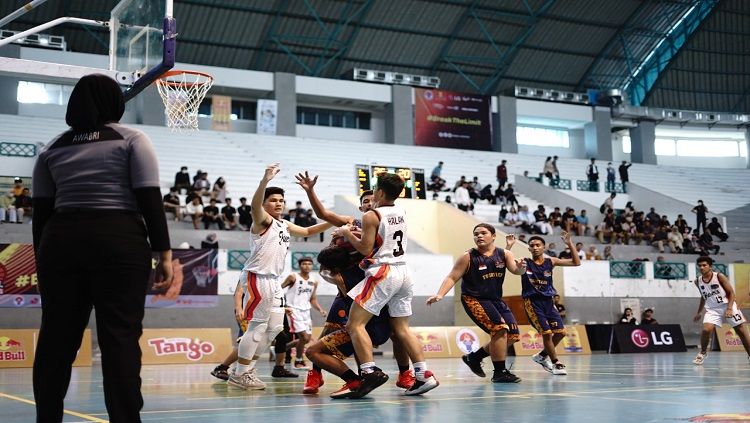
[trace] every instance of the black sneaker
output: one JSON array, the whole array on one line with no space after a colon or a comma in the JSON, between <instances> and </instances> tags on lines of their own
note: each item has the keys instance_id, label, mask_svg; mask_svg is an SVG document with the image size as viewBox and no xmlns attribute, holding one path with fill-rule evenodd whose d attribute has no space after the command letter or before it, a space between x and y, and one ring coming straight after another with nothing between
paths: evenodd
<instances>
[{"instance_id":1,"label":"black sneaker","mask_svg":"<svg viewBox=\"0 0 750 423\"><path fill-rule=\"evenodd\" d=\"M386 383L389 377L383 372L377 368L371 373L362 374L361 381L359 388L349 394L348 398L354 399L358 399L363 397L378 387Z\"/></svg>"},{"instance_id":2,"label":"black sneaker","mask_svg":"<svg viewBox=\"0 0 750 423\"><path fill-rule=\"evenodd\" d=\"M299 378L298 374L288 371L285 367L281 366L275 366L272 371L271 376L275 378Z\"/></svg>"},{"instance_id":3,"label":"black sneaker","mask_svg":"<svg viewBox=\"0 0 750 423\"><path fill-rule=\"evenodd\" d=\"M522 380L520 378L506 369L499 371L494 371L493 376L491 380L494 383L518 383Z\"/></svg>"},{"instance_id":4,"label":"black sneaker","mask_svg":"<svg viewBox=\"0 0 750 423\"><path fill-rule=\"evenodd\" d=\"M482 367L482 361L472 360L469 355L463 355L462 360L471 370L474 374L480 377L487 377Z\"/></svg>"},{"instance_id":5,"label":"black sneaker","mask_svg":"<svg viewBox=\"0 0 750 423\"><path fill-rule=\"evenodd\" d=\"M220 365L216 367L211 371L211 375L215 377L224 381L227 381L229 378L228 369L229 368L223 365Z\"/></svg>"}]
</instances>

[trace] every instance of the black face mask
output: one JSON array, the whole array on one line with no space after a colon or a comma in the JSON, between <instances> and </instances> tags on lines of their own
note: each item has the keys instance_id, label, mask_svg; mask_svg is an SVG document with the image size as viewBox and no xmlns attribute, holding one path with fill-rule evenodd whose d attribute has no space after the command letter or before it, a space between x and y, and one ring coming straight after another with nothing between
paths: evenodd
<instances>
[{"instance_id":1,"label":"black face mask","mask_svg":"<svg viewBox=\"0 0 750 423\"><path fill-rule=\"evenodd\" d=\"M99 74L93 74L82 77L75 86L71 94L66 113L66 123L78 132L94 130L109 122L119 122L124 112L125 104L122 92L118 84L112 79L105 75Z\"/></svg>"}]
</instances>

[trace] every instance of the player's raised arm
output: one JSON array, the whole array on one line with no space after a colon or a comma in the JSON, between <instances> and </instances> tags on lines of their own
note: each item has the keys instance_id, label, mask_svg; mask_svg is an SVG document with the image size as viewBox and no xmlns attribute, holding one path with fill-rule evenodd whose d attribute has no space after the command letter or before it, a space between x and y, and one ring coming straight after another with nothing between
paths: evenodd
<instances>
[{"instance_id":1,"label":"player's raised arm","mask_svg":"<svg viewBox=\"0 0 750 423\"><path fill-rule=\"evenodd\" d=\"M569 247L572 257L569 259L561 259L554 257L550 257L551 262L555 266L580 266L581 262L579 255L571 236L568 232L562 230L561 234L561 238L565 244Z\"/></svg>"},{"instance_id":2,"label":"player's raised arm","mask_svg":"<svg viewBox=\"0 0 750 423\"><path fill-rule=\"evenodd\" d=\"M306 227L302 227L291 222L287 221L288 230L291 235L299 237L307 237L323 232L333 226L330 223L326 222L316 224L312 226Z\"/></svg>"},{"instance_id":3,"label":"player's raised arm","mask_svg":"<svg viewBox=\"0 0 750 423\"><path fill-rule=\"evenodd\" d=\"M350 224L345 225L338 229L339 234L345 237L358 252L366 256L371 253L375 243L375 240L379 224L379 218L376 212L370 211L363 215L363 222L362 235L361 239L352 234L352 225Z\"/></svg>"},{"instance_id":4,"label":"player's raised arm","mask_svg":"<svg viewBox=\"0 0 750 423\"><path fill-rule=\"evenodd\" d=\"M259 234L269 227L272 222L272 218L265 210L263 206L265 191L268 184L280 170L280 165L276 163L266 167L265 172L251 200L251 213L253 218L253 222L251 228L252 233Z\"/></svg>"},{"instance_id":5,"label":"player's raised arm","mask_svg":"<svg viewBox=\"0 0 750 423\"><path fill-rule=\"evenodd\" d=\"M443 299L446 294L453 288L457 281L461 279L468 269L470 258L469 253L467 252L458 258L449 274L444 279L436 295L432 296L427 299L426 304L429 305L438 302Z\"/></svg>"},{"instance_id":6,"label":"player's raised arm","mask_svg":"<svg viewBox=\"0 0 750 423\"><path fill-rule=\"evenodd\" d=\"M314 187L319 176L310 177L307 171L306 171L295 176L298 185L305 191L312 208L314 211L317 217L337 227L350 223L355 219L353 217L349 216L340 215L325 208L315 192Z\"/></svg>"}]
</instances>

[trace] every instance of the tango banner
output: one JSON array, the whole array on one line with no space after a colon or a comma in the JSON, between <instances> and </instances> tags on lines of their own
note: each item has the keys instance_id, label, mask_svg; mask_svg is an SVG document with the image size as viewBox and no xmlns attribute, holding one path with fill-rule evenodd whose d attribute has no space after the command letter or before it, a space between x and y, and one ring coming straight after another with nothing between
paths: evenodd
<instances>
[{"instance_id":1,"label":"tango banner","mask_svg":"<svg viewBox=\"0 0 750 423\"><path fill-rule=\"evenodd\" d=\"M585 326L581 325L565 326L566 334L556 348L557 355L590 355L591 352ZM530 356L539 352L544 348L542 335L537 332L531 325L519 325L520 337L519 341L513 344L515 355L520 356Z\"/></svg>"},{"instance_id":2,"label":"tango banner","mask_svg":"<svg viewBox=\"0 0 750 423\"><path fill-rule=\"evenodd\" d=\"M187 329L179 328L171 329L144 329L140 341L143 364L181 364L204 363L221 363L232 350L232 341L230 329L226 328L209 329L201 328Z\"/></svg>"},{"instance_id":3,"label":"tango banner","mask_svg":"<svg viewBox=\"0 0 750 423\"><path fill-rule=\"evenodd\" d=\"M426 89L416 88L415 93L415 145L423 146L468 149L477 150L492 150L491 100L490 96L485 96L432 89Z\"/></svg>"},{"instance_id":4,"label":"tango banner","mask_svg":"<svg viewBox=\"0 0 750 423\"><path fill-rule=\"evenodd\" d=\"M214 307L218 302L217 292L218 290L217 249L193 249L185 250L175 249L173 253L174 282L166 292L159 292L149 289L145 307ZM39 293L33 246L28 244L0 244L0 307L41 307L41 302ZM153 285L154 275L152 271L149 287ZM152 262L155 269L156 262Z\"/></svg>"}]
</instances>

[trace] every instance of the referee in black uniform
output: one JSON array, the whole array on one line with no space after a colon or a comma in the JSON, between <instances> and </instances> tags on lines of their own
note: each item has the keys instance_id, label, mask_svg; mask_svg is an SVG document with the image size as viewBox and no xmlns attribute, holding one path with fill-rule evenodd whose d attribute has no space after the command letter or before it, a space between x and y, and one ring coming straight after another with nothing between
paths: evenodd
<instances>
[{"instance_id":1,"label":"referee in black uniform","mask_svg":"<svg viewBox=\"0 0 750 423\"><path fill-rule=\"evenodd\" d=\"M155 289L165 289L172 283L172 255L159 185L157 159L151 142L145 134L118 123L124 112L124 99L117 82L104 75L89 75L80 79L73 90L67 107L66 120L71 129L54 138L39 155L33 174L33 235L42 304L42 320L34 364L33 380L38 422L60 422L63 417L63 401L70 381L71 369L92 309L96 312L98 342L101 350L105 403L112 422L140 422L139 412L143 404L140 388L141 351L138 342L141 335L146 291L151 269L151 251L159 252Z\"/></svg>"}]
</instances>

